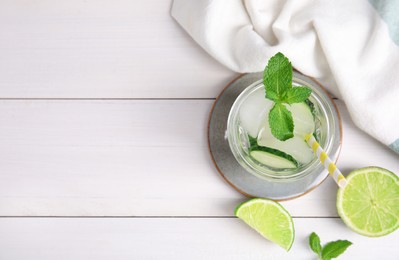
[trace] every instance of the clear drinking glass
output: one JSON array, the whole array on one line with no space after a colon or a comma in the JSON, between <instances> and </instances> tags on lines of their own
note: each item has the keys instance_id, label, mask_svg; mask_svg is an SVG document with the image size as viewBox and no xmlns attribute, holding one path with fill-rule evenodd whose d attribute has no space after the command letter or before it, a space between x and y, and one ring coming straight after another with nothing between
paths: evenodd
<instances>
[{"instance_id":1,"label":"clear drinking glass","mask_svg":"<svg viewBox=\"0 0 399 260\"><path fill-rule=\"evenodd\" d=\"M226 133L231 151L238 162L243 167L250 173L273 182L291 182L303 178L316 171L321 174L326 170L315 155L309 163L302 165L294 169L275 169L261 163L253 159L249 154L249 143L247 131L240 125L240 109L257 90L264 87L262 80L258 80L246 88L236 99L229 113ZM341 145L341 123L339 115L332 100L326 91L311 79L294 72L293 85L300 86L306 86L312 89L312 93L309 99L314 105L316 129L315 134L321 146L333 161L337 159Z\"/></svg>"}]
</instances>

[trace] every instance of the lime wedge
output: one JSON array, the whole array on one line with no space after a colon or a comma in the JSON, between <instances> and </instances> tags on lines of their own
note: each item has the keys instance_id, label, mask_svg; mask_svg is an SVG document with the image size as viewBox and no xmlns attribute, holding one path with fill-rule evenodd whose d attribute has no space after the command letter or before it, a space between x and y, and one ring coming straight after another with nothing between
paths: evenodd
<instances>
[{"instance_id":1,"label":"lime wedge","mask_svg":"<svg viewBox=\"0 0 399 260\"><path fill-rule=\"evenodd\" d=\"M352 171L347 178L347 184L345 188L340 188L337 195L337 208L340 216L346 225L356 232L365 236L376 237L386 235L398 229L399 225L399 178L393 173L385 169L377 167L368 167Z\"/></svg>"},{"instance_id":2,"label":"lime wedge","mask_svg":"<svg viewBox=\"0 0 399 260\"><path fill-rule=\"evenodd\" d=\"M267 239L275 243L283 248L288 252L294 242L294 226L293 221L289 213L278 203L271 200L256 198L257 199L252 199L237 206L234 214Z\"/></svg>"}]
</instances>

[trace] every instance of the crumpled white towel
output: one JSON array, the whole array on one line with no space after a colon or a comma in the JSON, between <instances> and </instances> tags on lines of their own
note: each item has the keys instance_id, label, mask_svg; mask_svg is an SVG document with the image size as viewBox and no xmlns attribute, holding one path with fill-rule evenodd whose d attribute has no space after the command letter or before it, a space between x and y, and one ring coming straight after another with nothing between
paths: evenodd
<instances>
[{"instance_id":1,"label":"crumpled white towel","mask_svg":"<svg viewBox=\"0 0 399 260\"><path fill-rule=\"evenodd\" d=\"M325 0L319 1L303 0L173 0L172 15L189 34L212 56L227 67L238 72L255 72L262 71L269 58L279 51L285 54L291 60L294 67L301 72L317 79L332 93L345 101L351 116L357 126L394 150L399 154L399 14L399 0L350 0Z\"/></svg>"}]
</instances>

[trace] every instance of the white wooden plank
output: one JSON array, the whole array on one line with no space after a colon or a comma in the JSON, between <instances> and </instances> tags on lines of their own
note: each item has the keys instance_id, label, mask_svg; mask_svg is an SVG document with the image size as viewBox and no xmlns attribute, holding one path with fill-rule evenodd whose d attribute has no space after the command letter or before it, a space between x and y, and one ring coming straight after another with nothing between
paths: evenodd
<instances>
[{"instance_id":1,"label":"white wooden plank","mask_svg":"<svg viewBox=\"0 0 399 260\"><path fill-rule=\"evenodd\" d=\"M215 97L227 83L234 77L234 73L220 65L201 49L178 25L170 15L171 1L160 0L142 1L120 0L74 0L58 2L49 0L35 1L26 1L2 0L0 6L0 97L32 98L55 97L67 98L108 97L118 98L139 97Z\"/></svg>"},{"instance_id":2,"label":"white wooden plank","mask_svg":"<svg viewBox=\"0 0 399 260\"><path fill-rule=\"evenodd\" d=\"M235 205L246 199L227 185L215 170L208 153L206 134L207 119L212 104L212 100L197 100L69 101L3 101L0 105L0 216L94 216L98 215L143 216L232 216ZM369 165L377 165L396 171L399 167L397 156L352 126L343 104L338 103L343 114L345 135L342 154L338 164L344 171ZM298 199L283 203L294 216L336 216L335 201L336 186L333 181L328 180L315 191Z\"/></svg>"},{"instance_id":3,"label":"white wooden plank","mask_svg":"<svg viewBox=\"0 0 399 260\"><path fill-rule=\"evenodd\" d=\"M230 259L249 259L253 260L274 259L295 259L302 260L317 259L316 255L308 248L308 236L313 230L320 235L323 244L331 240L344 239L350 240L353 244L339 259L353 259L372 260L376 259L393 260L399 259L399 251L397 247L399 240L399 231L382 238L369 238L360 236L346 228L339 219L294 219L296 232L296 239L291 250L287 253L282 249L261 237L238 219L198 219L194 218L186 219L165 219L161 218L149 219L141 219L101 218L94 219L68 218L45 219L31 218L0 219L0 259L35 259L48 260L57 259L164 259Z\"/></svg>"}]
</instances>

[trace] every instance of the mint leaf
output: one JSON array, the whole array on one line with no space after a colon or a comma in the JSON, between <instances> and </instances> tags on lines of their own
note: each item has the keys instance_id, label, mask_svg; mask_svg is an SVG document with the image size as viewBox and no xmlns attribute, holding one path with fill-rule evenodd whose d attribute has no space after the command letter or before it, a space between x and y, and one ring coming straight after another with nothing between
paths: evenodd
<instances>
[{"instance_id":1,"label":"mint leaf","mask_svg":"<svg viewBox=\"0 0 399 260\"><path fill-rule=\"evenodd\" d=\"M271 100L275 102L279 102L280 101L280 97L277 94L277 93L270 89L269 88L266 92L266 96L265 96L266 98Z\"/></svg>"},{"instance_id":2,"label":"mint leaf","mask_svg":"<svg viewBox=\"0 0 399 260\"><path fill-rule=\"evenodd\" d=\"M310 235L309 239L309 243L310 247L312 250L314 252L320 256L321 256L322 251L322 247L320 243L320 239L318 235L314 232Z\"/></svg>"},{"instance_id":3,"label":"mint leaf","mask_svg":"<svg viewBox=\"0 0 399 260\"><path fill-rule=\"evenodd\" d=\"M284 99L285 102L289 104L304 102L310 95L312 91L310 88L306 87L293 87L286 92Z\"/></svg>"},{"instance_id":4,"label":"mint leaf","mask_svg":"<svg viewBox=\"0 0 399 260\"><path fill-rule=\"evenodd\" d=\"M336 241L330 242L325 245L322 251L322 259L325 260L330 260L331 258L335 258L342 254L352 243L350 241L344 240L338 240Z\"/></svg>"},{"instance_id":5,"label":"mint leaf","mask_svg":"<svg viewBox=\"0 0 399 260\"><path fill-rule=\"evenodd\" d=\"M293 133L294 125L292 115L291 113L283 104L279 103L275 103L272 109L270 110L269 115L269 123L273 136L282 141L284 141L288 139L293 137Z\"/></svg>"},{"instance_id":6,"label":"mint leaf","mask_svg":"<svg viewBox=\"0 0 399 260\"><path fill-rule=\"evenodd\" d=\"M280 52L275 55L269 59L268 64L264 71L263 80L266 90L266 97L274 101L282 101L285 94L288 90L292 88L292 73L293 75L292 65L288 59Z\"/></svg>"},{"instance_id":7,"label":"mint leaf","mask_svg":"<svg viewBox=\"0 0 399 260\"><path fill-rule=\"evenodd\" d=\"M309 237L309 245L313 252L314 252L318 255L320 260L330 260L337 257L343 253L352 243L350 241L344 240L340 240L334 241L327 243L322 249L322 247L320 243L320 239L317 234L314 231Z\"/></svg>"}]
</instances>

